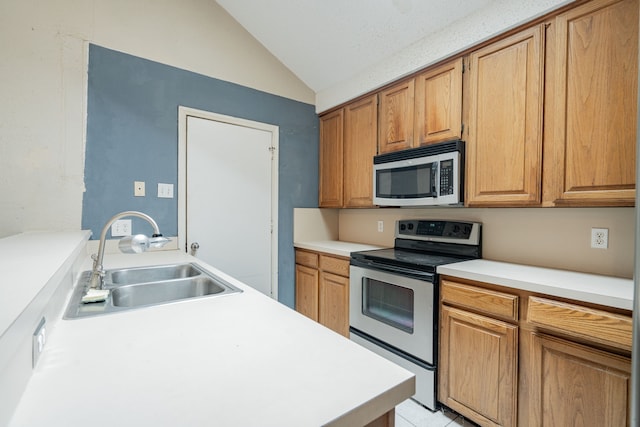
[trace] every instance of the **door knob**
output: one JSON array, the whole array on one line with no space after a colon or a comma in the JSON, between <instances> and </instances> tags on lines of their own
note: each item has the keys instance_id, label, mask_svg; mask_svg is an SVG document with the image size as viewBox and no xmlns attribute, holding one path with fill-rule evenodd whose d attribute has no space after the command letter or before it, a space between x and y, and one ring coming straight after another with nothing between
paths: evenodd
<instances>
[{"instance_id":1,"label":"door knob","mask_svg":"<svg viewBox=\"0 0 640 427\"><path fill-rule=\"evenodd\" d=\"M190 246L192 256L199 248L199 244L197 242L193 242Z\"/></svg>"}]
</instances>

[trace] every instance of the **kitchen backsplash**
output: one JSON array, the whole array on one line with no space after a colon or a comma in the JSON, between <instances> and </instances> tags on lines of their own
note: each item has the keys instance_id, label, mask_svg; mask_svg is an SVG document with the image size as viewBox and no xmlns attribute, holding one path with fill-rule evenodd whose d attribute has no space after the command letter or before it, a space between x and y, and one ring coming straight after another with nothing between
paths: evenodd
<instances>
[{"instance_id":1,"label":"kitchen backsplash","mask_svg":"<svg viewBox=\"0 0 640 427\"><path fill-rule=\"evenodd\" d=\"M633 277L634 247L634 208L555 208L551 209L527 208L434 208L428 209L356 209L326 210L338 215L337 223L339 240L386 246L393 246L395 221L399 219L415 218L436 219L461 219L483 222L483 258L493 260L629 278ZM591 228L609 228L608 249L592 249L590 245ZM324 209L301 209L307 213L296 212L295 218L317 218L326 222L322 225L317 225L320 229L328 227L332 223L323 219L327 216L312 213ZM299 227L310 227L311 220L303 221L296 221L296 235L300 235ZM378 221L382 221L383 231L378 231Z\"/></svg>"}]
</instances>

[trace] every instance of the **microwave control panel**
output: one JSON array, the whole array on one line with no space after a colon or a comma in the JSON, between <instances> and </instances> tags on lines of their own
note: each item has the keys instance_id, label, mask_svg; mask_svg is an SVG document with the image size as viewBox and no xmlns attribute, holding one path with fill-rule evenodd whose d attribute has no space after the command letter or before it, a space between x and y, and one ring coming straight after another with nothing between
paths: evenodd
<instances>
[{"instance_id":1,"label":"microwave control panel","mask_svg":"<svg viewBox=\"0 0 640 427\"><path fill-rule=\"evenodd\" d=\"M450 195L454 194L454 163L452 159L448 159L440 162L440 185L439 196L443 196Z\"/></svg>"}]
</instances>

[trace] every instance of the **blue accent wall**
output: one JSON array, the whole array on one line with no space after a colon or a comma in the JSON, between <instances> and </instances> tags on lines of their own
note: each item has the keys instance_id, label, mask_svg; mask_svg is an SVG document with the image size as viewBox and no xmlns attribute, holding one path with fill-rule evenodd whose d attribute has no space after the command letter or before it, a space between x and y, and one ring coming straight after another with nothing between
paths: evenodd
<instances>
[{"instance_id":1,"label":"blue accent wall","mask_svg":"<svg viewBox=\"0 0 640 427\"><path fill-rule=\"evenodd\" d=\"M86 191L83 198L82 229L92 229L94 239L98 239L102 227L111 216L124 210L140 210L154 218L165 236L176 236L178 228L178 109L179 105L279 126L279 266L279 300L292 308L295 304L295 263L293 243L293 207L317 207L318 181L318 120L314 106L119 52L91 44L89 50L87 135L85 165L85 179ZM156 198L158 182L174 184L174 199ZM133 181L146 181L146 197L133 197ZM134 233L150 233L152 228L143 221L133 217Z\"/></svg>"}]
</instances>

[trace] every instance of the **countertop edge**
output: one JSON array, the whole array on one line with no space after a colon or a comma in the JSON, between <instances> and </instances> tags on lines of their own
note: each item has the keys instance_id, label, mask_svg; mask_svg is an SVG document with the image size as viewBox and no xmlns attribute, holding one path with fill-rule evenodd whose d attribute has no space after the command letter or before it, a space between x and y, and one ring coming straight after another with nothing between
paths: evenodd
<instances>
[{"instance_id":1,"label":"countertop edge","mask_svg":"<svg viewBox=\"0 0 640 427\"><path fill-rule=\"evenodd\" d=\"M385 248L385 246L367 244L343 241L324 240L322 241L300 241L294 242L294 248L305 249L345 257L350 257L352 252L380 249Z\"/></svg>"},{"instance_id":2,"label":"countertop edge","mask_svg":"<svg viewBox=\"0 0 640 427\"><path fill-rule=\"evenodd\" d=\"M616 308L628 310L633 310L633 280L585 273L485 260L474 260L440 266L437 270L439 274L503 286L538 293Z\"/></svg>"}]
</instances>

